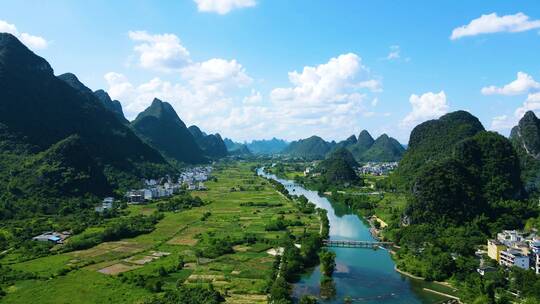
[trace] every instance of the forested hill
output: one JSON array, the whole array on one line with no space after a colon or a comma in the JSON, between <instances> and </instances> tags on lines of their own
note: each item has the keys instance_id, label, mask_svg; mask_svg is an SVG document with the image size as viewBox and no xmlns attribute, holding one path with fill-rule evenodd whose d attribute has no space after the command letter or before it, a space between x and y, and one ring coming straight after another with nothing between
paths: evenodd
<instances>
[{"instance_id":1,"label":"forested hill","mask_svg":"<svg viewBox=\"0 0 540 304\"><path fill-rule=\"evenodd\" d=\"M494 132L486 132L476 117L464 111L457 111L419 125L413 129L409 143L410 145L395 174L396 181L401 188L411 192L412 197L406 213L414 224L424 222L454 224L467 222L482 214L491 217L505 211L499 205L500 201L521 199L525 196L520 175L519 157L508 139Z\"/></svg>"},{"instance_id":2,"label":"forested hill","mask_svg":"<svg viewBox=\"0 0 540 304\"><path fill-rule=\"evenodd\" d=\"M289 145L282 153L297 157L301 157L309 159L321 159L325 157L332 149L335 145L335 143L331 143L324 141L321 137L315 136L307 138L292 142Z\"/></svg>"},{"instance_id":3,"label":"forested hill","mask_svg":"<svg viewBox=\"0 0 540 304\"><path fill-rule=\"evenodd\" d=\"M215 159L225 157L228 153L227 148L224 142L219 133L213 134L207 134L201 131L197 126L193 125L188 128L188 129L194 138L196 142L203 151L204 155L210 158L214 158Z\"/></svg>"},{"instance_id":4,"label":"forested hill","mask_svg":"<svg viewBox=\"0 0 540 304\"><path fill-rule=\"evenodd\" d=\"M393 182L407 197L406 207L400 215L401 221L392 227L388 228L386 233L400 245L398 267L404 270L431 280L446 280L452 277L462 286L478 286L477 273L478 261L474 250L503 229L521 229L527 220L538 216L537 202L527 200L520 177L519 157L509 140L497 133L486 131L477 118L465 111L458 111L444 115L438 119L425 122L415 127L411 134L409 147L394 174ZM465 288L461 290L465 298L475 298L481 291Z\"/></svg>"},{"instance_id":5,"label":"forested hill","mask_svg":"<svg viewBox=\"0 0 540 304\"><path fill-rule=\"evenodd\" d=\"M515 149L520 157L520 161L522 172L522 178L524 181L528 192L537 192L540 188L540 121L532 111L528 111L511 131L510 139Z\"/></svg>"},{"instance_id":6,"label":"forested hill","mask_svg":"<svg viewBox=\"0 0 540 304\"><path fill-rule=\"evenodd\" d=\"M0 154L0 187L3 197L14 206L17 200L35 196L38 192L65 193L57 190L64 189L69 185L70 191L64 192L79 195L87 192L98 194L110 193L114 189L130 183L138 183L140 177L158 175L173 171L171 167L158 152L143 142L92 94L83 94L69 84L55 76L51 67L46 60L36 55L11 34L0 33ZM102 175L107 179L104 183Z\"/></svg>"},{"instance_id":7,"label":"forested hill","mask_svg":"<svg viewBox=\"0 0 540 304\"><path fill-rule=\"evenodd\" d=\"M362 154L357 157L361 161L389 162L395 161L399 161L402 157L405 152L404 147L395 139L384 134L377 138L371 147L366 151Z\"/></svg>"},{"instance_id":8,"label":"forested hill","mask_svg":"<svg viewBox=\"0 0 540 304\"><path fill-rule=\"evenodd\" d=\"M421 123L412 130L408 144L408 148L400 163L397 171L397 175L402 181L401 183L409 186L412 181L424 164L450 157L453 148L458 142L471 137L485 129L478 119L466 111L457 111L445 115L436 120L432 120Z\"/></svg>"},{"instance_id":9,"label":"forested hill","mask_svg":"<svg viewBox=\"0 0 540 304\"><path fill-rule=\"evenodd\" d=\"M131 124L136 133L149 144L167 157L179 162L193 164L205 162L206 160L201 149L184 123L179 117L171 105L156 98L149 107L139 114Z\"/></svg>"},{"instance_id":10,"label":"forested hill","mask_svg":"<svg viewBox=\"0 0 540 304\"><path fill-rule=\"evenodd\" d=\"M347 149L350 151L357 161L368 162L386 162L399 161L402 157L405 151L402 145L395 139L385 134L381 134L375 141L368 131L362 130L357 139L354 135L336 144L336 149L342 147Z\"/></svg>"},{"instance_id":11,"label":"forested hill","mask_svg":"<svg viewBox=\"0 0 540 304\"><path fill-rule=\"evenodd\" d=\"M324 179L326 184L332 185L341 184L345 184L360 183L361 181L353 169L359 166L358 165L350 151L343 147L342 147L329 154L327 158L320 163L319 167L322 172L323 179Z\"/></svg>"},{"instance_id":12,"label":"forested hill","mask_svg":"<svg viewBox=\"0 0 540 304\"><path fill-rule=\"evenodd\" d=\"M364 130L358 136L352 135L345 140L337 143L333 142L327 142L317 136L313 136L309 138L292 142L283 152L292 156L301 157L312 159L320 159L324 158L332 152L342 148L349 150L357 161L364 162L386 162L399 161L404 154L405 150L401 144L395 139L385 134L381 135L375 141L371 136L368 131Z\"/></svg>"}]
</instances>

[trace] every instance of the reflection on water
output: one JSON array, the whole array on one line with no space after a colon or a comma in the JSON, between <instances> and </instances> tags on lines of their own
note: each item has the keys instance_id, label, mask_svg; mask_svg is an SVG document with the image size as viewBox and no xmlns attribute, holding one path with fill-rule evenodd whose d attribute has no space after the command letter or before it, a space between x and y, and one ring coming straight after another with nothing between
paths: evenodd
<instances>
[{"instance_id":1,"label":"reflection on water","mask_svg":"<svg viewBox=\"0 0 540 304\"><path fill-rule=\"evenodd\" d=\"M436 303L445 299L432 294L427 294L421 290L426 283L409 279L394 271L394 263L386 250L359 249L349 248L331 248L336 254L336 261L337 267L333 277L337 289L336 296L332 299L320 300L324 303L343 303L343 298L348 297L355 303L381 303L390 304L405 303L409 304L420 303ZM316 191L307 190L291 181L280 179L273 175L265 173L262 169L258 169L259 175L279 181L294 195L303 195L318 207L327 210L330 227L330 239L373 240L368 227L357 215L351 214L351 210L345 206L333 206L327 198L318 195ZM294 284L293 295L298 298L305 294L320 295L320 284L321 274L318 266L302 276L299 282Z\"/></svg>"}]
</instances>

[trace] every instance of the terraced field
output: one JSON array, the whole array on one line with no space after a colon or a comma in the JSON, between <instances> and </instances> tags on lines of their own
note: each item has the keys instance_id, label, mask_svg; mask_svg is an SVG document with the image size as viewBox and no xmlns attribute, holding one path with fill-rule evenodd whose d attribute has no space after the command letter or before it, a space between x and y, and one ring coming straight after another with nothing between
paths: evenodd
<instances>
[{"instance_id":1,"label":"terraced field","mask_svg":"<svg viewBox=\"0 0 540 304\"><path fill-rule=\"evenodd\" d=\"M265 232L265 226L279 215L291 220L301 220L304 226L288 227L292 235L300 235L306 230L318 232L320 223L315 215L303 215L296 208L293 203L277 192L268 182L253 174L250 163L231 163L216 166L214 174L217 180L206 182L207 191L192 193L206 201L204 206L180 212L167 212L153 232L133 238L114 242L106 242L89 249L50 256L13 265L17 269L36 273L41 278L19 282L7 290L8 294L1 301L7 303L31 303L39 299L39 303L140 303L160 290L174 289L177 284L211 284L225 295L228 303L266 303L266 292L267 282L274 259L267 251L276 245L279 239L286 235L285 231ZM255 236L256 241L234 246L234 252L211 259L201 257L197 250L203 237L239 239L247 234ZM130 214L150 214L156 209L155 204L141 206L129 206ZM160 289L132 283L140 276L150 283L160 280ZM186 263L181 270L176 266L180 258Z\"/></svg>"}]
</instances>

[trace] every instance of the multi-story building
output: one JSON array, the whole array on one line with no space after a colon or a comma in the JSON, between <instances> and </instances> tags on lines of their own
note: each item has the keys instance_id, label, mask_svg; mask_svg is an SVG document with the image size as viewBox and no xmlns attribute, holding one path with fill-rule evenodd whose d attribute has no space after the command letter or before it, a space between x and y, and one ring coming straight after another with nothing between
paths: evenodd
<instances>
[{"instance_id":1,"label":"multi-story building","mask_svg":"<svg viewBox=\"0 0 540 304\"><path fill-rule=\"evenodd\" d=\"M535 270L536 274L540 274L540 239L534 239L529 243L531 251L530 255L531 269Z\"/></svg>"},{"instance_id":2,"label":"multi-story building","mask_svg":"<svg viewBox=\"0 0 540 304\"><path fill-rule=\"evenodd\" d=\"M500 252L500 257L499 264L504 266L509 267L515 266L524 269L529 269L529 258L528 256L523 254L520 250L514 249L508 249Z\"/></svg>"},{"instance_id":3,"label":"multi-story building","mask_svg":"<svg viewBox=\"0 0 540 304\"><path fill-rule=\"evenodd\" d=\"M522 234L519 232L515 230L503 230L503 232L497 234L497 240L510 247L511 247L511 244L518 242L522 242L525 240Z\"/></svg>"},{"instance_id":4,"label":"multi-story building","mask_svg":"<svg viewBox=\"0 0 540 304\"><path fill-rule=\"evenodd\" d=\"M488 256L492 259L496 260L498 263L500 260L500 252L501 252L507 248L504 244L497 240L489 239L487 243L488 252Z\"/></svg>"}]
</instances>

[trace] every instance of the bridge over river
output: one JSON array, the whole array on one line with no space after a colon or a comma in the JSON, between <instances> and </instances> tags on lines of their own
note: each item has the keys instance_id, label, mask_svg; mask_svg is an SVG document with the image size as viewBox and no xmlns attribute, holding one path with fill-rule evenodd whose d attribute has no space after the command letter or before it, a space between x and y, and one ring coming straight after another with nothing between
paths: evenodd
<instances>
[{"instance_id":1,"label":"bridge over river","mask_svg":"<svg viewBox=\"0 0 540 304\"><path fill-rule=\"evenodd\" d=\"M376 248L385 247L383 248L390 247L394 244L392 242L370 241L347 240L332 240L326 239L328 240L323 240L323 245L327 247L334 247L357 248L372 248L370 249Z\"/></svg>"}]
</instances>

